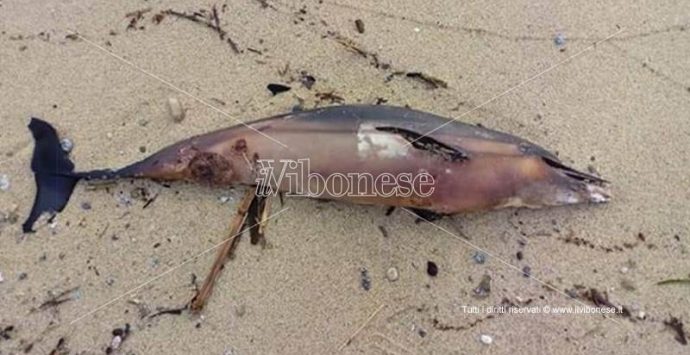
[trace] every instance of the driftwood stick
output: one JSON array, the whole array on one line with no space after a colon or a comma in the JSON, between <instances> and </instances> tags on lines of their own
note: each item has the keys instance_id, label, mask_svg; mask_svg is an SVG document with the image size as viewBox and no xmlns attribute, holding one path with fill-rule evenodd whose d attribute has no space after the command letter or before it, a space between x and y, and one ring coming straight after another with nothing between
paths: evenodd
<instances>
[{"instance_id":1,"label":"driftwood stick","mask_svg":"<svg viewBox=\"0 0 690 355\"><path fill-rule=\"evenodd\" d=\"M240 233L243 226L250 206L255 198L255 193L253 189L249 189L245 194L238 207L235 215L230 225L229 232L229 236L220 247L215 260L210 271L204 281L202 285L198 290L190 302L190 310L193 312L198 312L202 310L211 294L216 281L224 267L225 261L233 256L234 251L241 237Z\"/></svg>"}]
</instances>

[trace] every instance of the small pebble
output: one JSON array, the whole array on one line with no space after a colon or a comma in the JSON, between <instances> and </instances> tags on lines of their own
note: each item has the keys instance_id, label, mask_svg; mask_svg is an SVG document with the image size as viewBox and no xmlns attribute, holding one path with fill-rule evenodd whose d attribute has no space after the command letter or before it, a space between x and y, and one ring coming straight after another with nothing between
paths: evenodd
<instances>
[{"instance_id":1,"label":"small pebble","mask_svg":"<svg viewBox=\"0 0 690 355\"><path fill-rule=\"evenodd\" d=\"M235 309L235 314L239 317L241 317L245 315L246 313L246 309L245 305L237 305Z\"/></svg>"},{"instance_id":2,"label":"small pebble","mask_svg":"<svg viewBox=\"0 0 690 355\"><path fill-rule=\"evenodd\" d=\"M399 277L399 273L397 269L398 268L392 267L388 269L386 273L386 276L389 281L396 281Z\"/></svg>"},{"instance_id":3,"label":"small pebble","mask_svg":"<svg viewBox=\"0 0 690 355\"><path fill-rule=\"evenodd\" d=\"M171 118L176 122L180 122L184 119L185 113L184 109L183 109L181 104L178 99L171 97L172 98L168 98L168 107Z\"/></svg>"},{"instance_id":4,"label":"small pebble","mask_svg":"<svg viewBox=\"0 0 690 355\"><path fill-rule=\"evenodd\" d=\"M492 344L493 342L493 337L489 335L485 334L483 334L480 336L480 340L483 344L488 345Z\"/></svg>"},{"instance_id":5,"label":"small pebble","mask_svg":"<svg viewBox=\"0 0 690 355\"><path fill-rule=\"evenodd\" d=\"M8 177L6 174L2 174L1 176L0 174L0 190L4 191L8 191L10 187L10 182Z\"/></svg>"},{"instance_id":6,"label":"small pebble","mask_svg":"<svg viewBox=\"0 0 690 355\"><path fill-rule=\"evenodd\" d=\"M438 272L438 266L432 261L428 261L427 264L427 272L429 276L433 277L437 276Z\"/></svg>"},{"instance_id":7,"label":"small pebble","mask_svg":"<svg viewBox=\"0 0 690 355\"><path fill-rule=\"evenodd\" d=\"M491 277L488 275L484 275L481 280L478 286L474 289L473 288L473 293L476 298L485 298L489 296L491 291Z\"/></svg>"},{"instance_id":8,"label":"small pebble","mask_svg":"<svg viewBox=\"0 0 690 355\"><path fill-rule=\"evenodd\" d=\"M564 35L560 33L554 37L554 44L559 47L564 46L566 42L566 40L565 35Z\"/></svg>"},{"instance_id":9,"label":"small pebble","mask_svg":"<svg viewBox=\"0 0 690 355\"><path fill-rule=\"evenodd\" d=\"M228 202L229 200L230 202L230 197L226 196L220 196L219 199L220 203L224 203L223 204Z\"/></svg>"},{"instance_id":10,"label":"small pebble","mask_svg":"<svg viewBox=\"0 0 690 355\"><path fill-rule=\"evenodd\" d=\"M63 151L69 153L71 152L74 146L72 141L68 138L64 138L60 140L60 144Z\"/></svg>"},{"instance_id":11,"label":"small pebble","mask_svg":"<svg viewBox=\"0 0 690 355\"><path fill-rule=\"evenodd\" d=\"M117 335L113 337L111 343L111 349L115 350L119 349L120 346L122 342L122 336L118 335Z\"/></svg>"},{"instance_id":12,"label":"small pebble","mask_svg":"<svg viewBox=\"0 0 690 355\"><path fill-rule=\"evenodd\" d=\"M0 272L0 283L4 282L4 278L2 274L2 272Z\"/></svg>"},{"instance_id":13,"label":"small pebble","mask_svg":"<svg viewBox=\"0 0 690 355\"><path fill-rule=\"evenodd\" d=\"M420 28L416 27L414 28L414 32L420 33L419 32L422 30Z\"/></svg>"},{"instance_id":14,"label":"small pebble","mask_svg":"<svg viewBox=\"0 0 690 355\"><path fill-rule=\"evenodd\" d=\"M637 315L637 318L641 320L644 320L646 317L646 313L643 311L639 311Z\"/></svg>"},{"instance_id":15,"label":"small pebble","mask_svg":"<svg viewBox=\"0 0 690 355\"><path fill-rule=\"evenodd\" d=\"M81 207L84 210L91 210L92 207L90 203L88 202L82 202Z\"/></svg>"},{"instance_id":16,"label":"small pebble","mask_svg":"<svg viewBox=\"0 0 690 355\"><path fill-rule=\"evenodd\" d=\"M624 268L623 266L620 270L620 272L624 274L628 272L629 270L629 268L624 266Z\"/></svg>"},{"instance_id":17,"label":"small pebble","mask_svg":"<svg viewBox=\"0 0 690 355\"><path fill-rule=\"evenodd\" d=\"M528 266L524 266L522 270L523 274L524 277L529 278L531 275L531 268Z\"/></svg>"},{"instance_id":18,"label":"small pebble","mask_svg":"<svg viewBox=\"0 0 690 355\"><path fill-rule=\"evenodd\" d=\"M484 264L486 261L487 255L482 252L477 251L473 256L474 261L478 264Z\"/></svg>"}]
</instances>

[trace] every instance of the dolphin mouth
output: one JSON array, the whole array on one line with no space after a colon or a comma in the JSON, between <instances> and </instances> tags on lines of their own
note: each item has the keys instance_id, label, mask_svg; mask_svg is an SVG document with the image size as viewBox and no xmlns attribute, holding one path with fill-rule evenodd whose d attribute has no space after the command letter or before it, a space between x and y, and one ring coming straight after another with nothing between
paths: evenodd
<instances>
[{"instance_id":1,"label":"dolphin mouth","mask_svg":"<svg viewBox=\"0 0 690 355\"><path fill-rule=\"evenodd\" d=\"M588 183L586 185L586 196L590 203L600 204L609 202L612 197L610 190L601 186L596 185Z\"/></svg>"}]
</instances>

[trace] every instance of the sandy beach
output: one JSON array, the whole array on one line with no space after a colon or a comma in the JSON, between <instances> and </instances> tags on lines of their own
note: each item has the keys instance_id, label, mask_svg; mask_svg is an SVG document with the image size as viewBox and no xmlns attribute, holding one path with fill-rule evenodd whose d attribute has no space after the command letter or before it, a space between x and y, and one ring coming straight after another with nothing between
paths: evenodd
<instances>
[{"instance_id":1,"label":"sandy beach","mask_svg":"<svg viewBox=\"0 0 690 355\"><path fill-rule=\"evenodd\" d=\"M690 321L690 2L583 3L539 0L509 2L304 0L166 1L0 1L0 326L0 354L414 354L610 354L689 353ZM199 314L175 310L185 305L207 273L245 189L220 189L181 183L124 180L106 184L79 183L67 207L51 223L41 219L34 234L23 234L20 226L30 211L36 189L30 165L34 142L26 126L32 116L46 119L74 144L70 156L80 170L125 166L183 138L301 108L376 103L410 107L520 136L557 153L566 164L608 179L614 198L607 204L530 210L516 209L451 216L432 223L415 223L415 217L399 208L387 217L386 208L288 197L283 205L274 200L265 249L241 239L234 259L228 262L205 309ZM169 100L179 101L185 117L173 119ZM274 96L266 87L274 82L291 88ZM595 313L605 308L617 309L613 314Z\"/></svg>"}]
</instances>

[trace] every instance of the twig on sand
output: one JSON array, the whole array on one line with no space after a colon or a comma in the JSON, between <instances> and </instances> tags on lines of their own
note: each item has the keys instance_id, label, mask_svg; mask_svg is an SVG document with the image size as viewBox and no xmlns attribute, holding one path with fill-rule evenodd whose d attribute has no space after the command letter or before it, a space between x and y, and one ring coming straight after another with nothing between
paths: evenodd
<instances>
[{"instance_id":1,"label":"twig on sand","mask_svg":"<svg viewBox=\"0 0 690 355\"><path fill-rule=\"evenodd\" d=\"M75 287L64 291L56 295L52 295L49 299L41 304L38 308L38 310L43 310L51 308L55 308L60 305L66 302L74 300L77 296L80 287Z\"/></svg>"},{"instance_id":2,"label":"twig on sand","mask_svg":"<svg viewBox=\"0 0 690 355\"><path fill-rule=\"evenodd\" d=\"M193 312L198 312L202 310L211 294L216 281L224 267L225 261L233 256L234 251L240 239L240 233L243 226L250 206L255 198L255 193L253 189L249 189L245 194L230 225L230 231L229 236L221 246L218 251L216 258L210 271L204 281L202 285L191 300L189 309Z\"/></svg>"},{"instance_id":3,"label":"twig on sand","mask_svg":"<svg viewBox=\"0 0 690 355\"><path fill-rule=\"evenodd\" d=\"M360 327L348 337L346 341L338 348L338 351L341 351L352 342L352 341L374 318L383 308L385 308L386 304L382 304L373 312Z\"/></svg>"},{"instance_id":4,"label":"twig on sand","mask_svg":"<svg viewBox=\"0 0 690 355\"><path fill-rule=\"evenodd\" d=\"M188 15L186 12L179 12L171 9L163 11L159 14L168 15L184 19L203 25L213 30L219 35L220 39L226 41L233 51L237 54L241 53L237 44L220 25L220 21L218 13L214 4L211 13L208 17L196 12Z\"/></svg>"}]
</instances>

